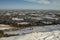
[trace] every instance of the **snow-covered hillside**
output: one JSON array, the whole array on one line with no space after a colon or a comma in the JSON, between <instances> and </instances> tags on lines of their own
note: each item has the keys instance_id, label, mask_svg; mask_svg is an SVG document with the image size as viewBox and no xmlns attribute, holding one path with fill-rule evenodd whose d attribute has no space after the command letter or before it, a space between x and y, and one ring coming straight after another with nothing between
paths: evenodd
<instances>
[{"instance_id":1,"label":"snow-covered hillside","mask_svg":"<svg viewBox=\"0 0 60 40\"><path fill-rule=\"evenodd\" d=\"M19 36L9 37L0 38L0 40L60 40L60 25L52 25L50 26L46 26L34 27L31 28L31 27L23 29L18 31L19 30L16 31L12 31L6 32L4 33L11 34L15 34L13 33L17 34L21 34Z\"/></svg>"}]
</instances>

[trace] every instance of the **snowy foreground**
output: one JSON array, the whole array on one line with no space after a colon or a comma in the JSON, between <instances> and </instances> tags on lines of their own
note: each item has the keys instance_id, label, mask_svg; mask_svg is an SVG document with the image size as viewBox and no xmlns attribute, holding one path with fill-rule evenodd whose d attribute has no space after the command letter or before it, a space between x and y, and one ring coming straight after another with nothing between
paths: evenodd
<instances>
[{"instance_id":1,"label":"snowy foreground","mask_svg":"<svg viewBox=\"0 0 60 40\"><path fill-rule=\"evenodd\" d=\"M31 27L20 30L14 31L10 31L4 33L11 34L15 34L13 33L17 34L21 34L19 36L9 37L0 38L0 40L60 40L60 25L53 25L49 26L45 26L37 27L32 27L31 29Z\"/></svg>"}]
</instances>

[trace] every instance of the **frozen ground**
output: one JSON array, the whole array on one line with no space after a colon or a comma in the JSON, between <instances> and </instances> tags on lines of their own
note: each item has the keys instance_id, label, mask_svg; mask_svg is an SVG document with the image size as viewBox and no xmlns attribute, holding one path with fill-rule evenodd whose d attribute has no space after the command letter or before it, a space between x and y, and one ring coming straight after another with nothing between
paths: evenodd
<instances>
[{"instance_id":1,"label":"frozen ground","mask_svg":"<svg viewBox=\"0 0 60 40\"><path fill-rule=\"evenodd\" d=\"M32 27L31 29L31 27L20 30L12 31L7 31L4 33L11 34L21 34L19 36L9 37L0 38L0 40L60 40L60 25L53 25L49 26L45 26L37 27Z\"/></svg>"},{"instance_id":2,"label":"frozen ground","mask_svg":"<svg viewBox=\"0 0 60 40\"><path fill-rule=\"evenodd\" d=\"M8 25L0 24L0 30L3 30L7 29L5 30L12 29L14 28Z\"/></svg>"}]
</instances>

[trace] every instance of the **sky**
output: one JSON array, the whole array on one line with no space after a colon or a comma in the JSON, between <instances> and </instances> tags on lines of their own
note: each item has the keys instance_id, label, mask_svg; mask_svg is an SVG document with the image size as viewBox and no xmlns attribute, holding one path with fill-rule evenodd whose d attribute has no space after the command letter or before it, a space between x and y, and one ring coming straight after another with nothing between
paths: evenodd
<instances>
[{"instance_id":1,"label":"sky","mask_svg":"<svg viewBox=\"0 0 60 40\"><path fill-rule=\"evenodd\" d=\"M0 0L0 9L42 9L55 10L60 10L60 0Z\"/></svg>"}]
</instances>

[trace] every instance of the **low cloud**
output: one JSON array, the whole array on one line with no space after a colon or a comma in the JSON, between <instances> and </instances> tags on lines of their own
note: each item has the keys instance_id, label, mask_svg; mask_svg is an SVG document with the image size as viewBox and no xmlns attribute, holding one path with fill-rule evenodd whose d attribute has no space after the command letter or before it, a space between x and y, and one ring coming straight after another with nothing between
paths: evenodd
<instances>
[{"instance_id":1,"label":"low cloud","mask_svg":"<svg viewBox=\"0 0 60 40\"><path fill-rule=\"evenodd\" d=\"M23 1L33 2L43 4L56 4L60 3L60 0L25 0Z\"/></svg>"},{"instance_id":2,"label":"low cloud","mask_svg":"<svg viewBox=\"0 0 60 40\"><path fill-rule=\"evenodd\" d=\"M42 4L50 4L50 1L48 0L23 0L25 1L34 2Z\"/></svg>"}]
</instances>

